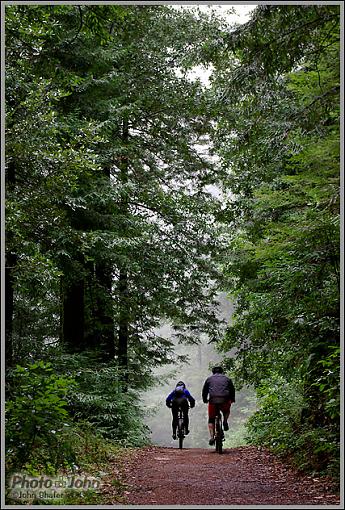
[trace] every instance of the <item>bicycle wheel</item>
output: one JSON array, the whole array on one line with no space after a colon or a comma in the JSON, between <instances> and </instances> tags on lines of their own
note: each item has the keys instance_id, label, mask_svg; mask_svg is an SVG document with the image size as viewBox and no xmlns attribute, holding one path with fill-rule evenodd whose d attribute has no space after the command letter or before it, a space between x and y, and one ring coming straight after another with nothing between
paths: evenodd
<instances>
[{"instance_id":1,"label":"bicycle wheel","mask_svg":"<svg viewBox=\"0 0 345 510\"><path fill-rule=\"evenodd\" d=\"M223 436L222 431L221 418L219 417L216 418L215 429L215 442L216 452L219 452L217 453L222 454L223 450Z\"/></svg>"},{"instance_id":2,"label":"bicycle wheel","mask_svg":"<svg viewBox=\"0 0 345 510\"><path fill-rule=\"evenodd\" d=\"M183 419L181 418L179 418L178 423L178 433L179 445L179 449L181 449L183 448L184 432L184 426Z\"/></svg>"}]
</instances>

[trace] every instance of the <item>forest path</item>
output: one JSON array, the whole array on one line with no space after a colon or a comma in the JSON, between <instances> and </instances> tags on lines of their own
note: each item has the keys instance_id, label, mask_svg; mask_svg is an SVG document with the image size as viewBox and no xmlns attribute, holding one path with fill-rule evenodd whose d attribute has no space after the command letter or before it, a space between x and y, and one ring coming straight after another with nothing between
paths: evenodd
<instances>
[{"instance_id":1,"label":"forest path","mask_svg":"<svg viewBox=\"0 0 345 510\"><path fill-rule=\"evenodd\" d=\"M198 448L184 449L151 446L135 450L124 470L126 489L122 504L135 505L203 505L289 505L340 505L339 497L332 492L332 486L328 478L318 478L302 475L292 468L286 465L265 449L249 446L225 449L222 455L217 454L213 448L203 449ZM120 502L112 501L116 505Z\"/></svg>"}]
</instances>

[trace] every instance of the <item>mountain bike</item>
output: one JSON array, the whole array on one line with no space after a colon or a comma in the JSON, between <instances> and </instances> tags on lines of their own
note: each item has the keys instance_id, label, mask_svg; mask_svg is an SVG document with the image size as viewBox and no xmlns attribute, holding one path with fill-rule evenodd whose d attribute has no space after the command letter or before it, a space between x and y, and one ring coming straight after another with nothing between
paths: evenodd
<instances>
[{"instance_id":1,"label":"mountain bike","mask_svg":"<svg viewBox=\"0 0 345 510\"><path fill-rule=\"evenodd\" d=\"M219 405L216 405L215 427L215 433L214 437L215 441L215 446L216 452L220 453L221 455L223 451L224 431L223 433L222 417Z\"/></svg>"},{"instance_id":2,"label":"mountain bike","mask_svg":"<svg viewBox=\"0 0 345 510\"><path fill-rule=\"evenodd\" d=\"M185 437L185 432L184 415L181 406L179 406L178 409L178 416L177 431L177 435L179 442L179 449L182 449L183 447L183 441Z\"/></svg>"}]
</instances>

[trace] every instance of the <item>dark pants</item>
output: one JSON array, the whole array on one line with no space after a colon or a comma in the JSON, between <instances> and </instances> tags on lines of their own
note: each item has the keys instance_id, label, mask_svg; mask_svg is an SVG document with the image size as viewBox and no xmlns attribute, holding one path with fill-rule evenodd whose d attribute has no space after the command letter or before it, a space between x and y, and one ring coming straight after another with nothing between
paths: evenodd
<instances>
[{"instance_id":1,"label":"dark pants","mask_svg":"<svg viewBox=\"0 0 345 510\"><path fill-rule=\"evenodd\" d=\"M175 435L178 423L178 410L180 406L181 408L183 413L184 423L185 429L188 430L189 422L188 410L189 410L188 400L185 398L181 398L183 399L174 399L172 402L172 418L173 416L172 426L173 432Z\"/></svg>"}]
</instances>

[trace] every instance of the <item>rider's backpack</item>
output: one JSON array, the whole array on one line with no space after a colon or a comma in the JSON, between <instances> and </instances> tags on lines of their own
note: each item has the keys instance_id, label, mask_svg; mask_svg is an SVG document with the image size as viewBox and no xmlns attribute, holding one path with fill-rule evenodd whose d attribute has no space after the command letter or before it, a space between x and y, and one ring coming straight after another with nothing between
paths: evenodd
<instances>
[{"instance_id":1,"label":"rider's backpack","mask_svg":"<svg viewBox=\"0 0 345 510\"><path fill-rule=\"evenodd\" d=\"M185 389L183 385L177 385L175 388L175 395L176 397L180 397L184 395L184 389Z\"/></svg>"}]
</instances>

